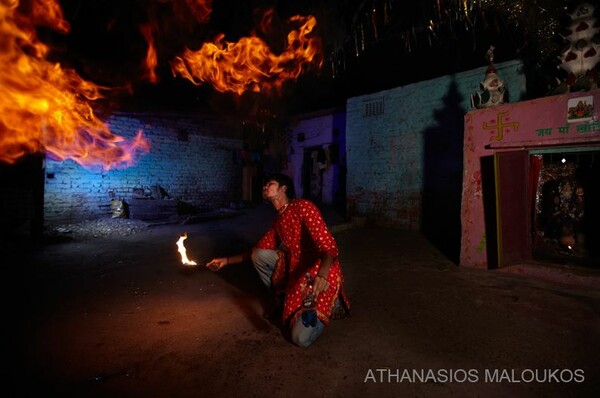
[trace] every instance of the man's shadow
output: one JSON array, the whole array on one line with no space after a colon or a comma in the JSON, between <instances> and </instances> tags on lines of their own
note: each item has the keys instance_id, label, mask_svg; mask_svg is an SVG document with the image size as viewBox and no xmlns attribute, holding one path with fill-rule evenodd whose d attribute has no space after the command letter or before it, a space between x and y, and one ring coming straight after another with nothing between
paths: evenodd
<instances>
[{"instance_id":1,"label":"man's shadow","mask_svg":"<svg viewBox=\"0 0 600 398\"><path fill-rule=\"evenodd\" d=\"M251 261L247 260L241 263L225 266L214 273L232 287L229 296L233 302L253 325L257 330L266 331L270 329L270 324L281 327L281 323L277 317L267 317L266 315L272 310L273 296L261 280ZM221 237L209 251L208 258L233 256L242 253L249 252L267 229L272 221L268 218L264 222L264 230L260 233L244 233L234 227L224 226L225 230L220 233ZM212 272L201 263L201 272ZM260 309L256 310L255 299L260 303Z\"/></svg>"}]
</instances>

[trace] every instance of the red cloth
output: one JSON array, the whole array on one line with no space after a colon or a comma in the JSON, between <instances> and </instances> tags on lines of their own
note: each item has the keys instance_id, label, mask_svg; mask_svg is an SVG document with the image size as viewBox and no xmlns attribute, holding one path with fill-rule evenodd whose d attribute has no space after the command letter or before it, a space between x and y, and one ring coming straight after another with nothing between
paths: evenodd
<instances>
[{"instance_id":1,"label":"red cloth","mask_svg":"<svg viewBox=\"0 0 600 398\"><path fill-rule=\"evenodd\" d=\"M282 214L277 215L271 227L258 242L255 248L277 250L279 257L272 276L272 281L276 294L285 293L285 301L283 315L283 321L292 323L300 314L302 304L304 285L304 276L308 272L315 278L320 266L322 253L327 253L334 258L327 277L329 288L318 295L317 302L317 315L322 322L327 325L338 297L345 309L349 309L349 304L343 288L344 281L338 257L338 248L335 240L328 229L318 208L310 201L303 199L293 199Z\"/></svg>"}]
</instances>

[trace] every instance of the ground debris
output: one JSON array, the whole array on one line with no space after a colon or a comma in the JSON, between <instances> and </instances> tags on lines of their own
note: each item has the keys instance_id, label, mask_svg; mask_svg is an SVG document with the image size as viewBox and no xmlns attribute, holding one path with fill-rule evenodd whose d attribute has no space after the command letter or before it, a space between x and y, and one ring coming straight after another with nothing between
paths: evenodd
<instances>
[{"instance_id":1,"label":"ground debris","mask_svg":"<svg viewBox=\"0 0 600 398\"><path fill-rule=\"evenodd\" d=\"M147 228L149 223L140 220L104 217L92 220L88 220L74 223L64 223L47 226L45 233L50 236L66 236L78 239L85 239L103 237L121 237L133 235Z\"/></svg>"}]
</instances>

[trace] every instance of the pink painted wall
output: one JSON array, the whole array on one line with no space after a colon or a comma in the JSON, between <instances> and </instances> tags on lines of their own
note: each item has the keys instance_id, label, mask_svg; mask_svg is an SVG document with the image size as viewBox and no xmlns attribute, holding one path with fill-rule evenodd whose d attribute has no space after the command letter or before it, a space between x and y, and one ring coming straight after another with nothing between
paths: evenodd
<instances>
[{"instance_id":1,"label":"pink painted wall","mask_svg":"<svg viewBox=\"0 0 600 398\"><path fill-rule=\"evenodd\" d=\"M475 110L466 114L465 119L463 181L461 217L462 229L460 266L487 267L488 263L487 258L485 227L482 192L481 157L492 156L495 152L520 149L538 149L548 147L569 146L573 144L592 143L600 145L600 89L586 92L573 93L520 102L487 109ZM593 106L589 120L584 120L573 115L569 118L569 107L579 102L580 98L588 98L587 103Z\"/></svg>"}]
</instances>

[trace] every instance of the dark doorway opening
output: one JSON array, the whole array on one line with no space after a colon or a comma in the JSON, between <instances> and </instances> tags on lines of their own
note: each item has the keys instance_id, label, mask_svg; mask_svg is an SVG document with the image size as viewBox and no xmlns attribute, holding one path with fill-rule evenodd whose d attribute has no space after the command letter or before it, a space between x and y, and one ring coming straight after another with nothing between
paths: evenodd
<instances>
[{"instance_id":1,"label":"dark doorway opening","mask_svg":"<svg viewBox=\"0 0 600 398\"><path fill-rule=\"evenodd\" d=\"M323 196L323 175L327 165L325 149L320 146L306 148L304 152L302 170L302 196L317 203L322 202Z\"/></svg>"}]
</instances>

